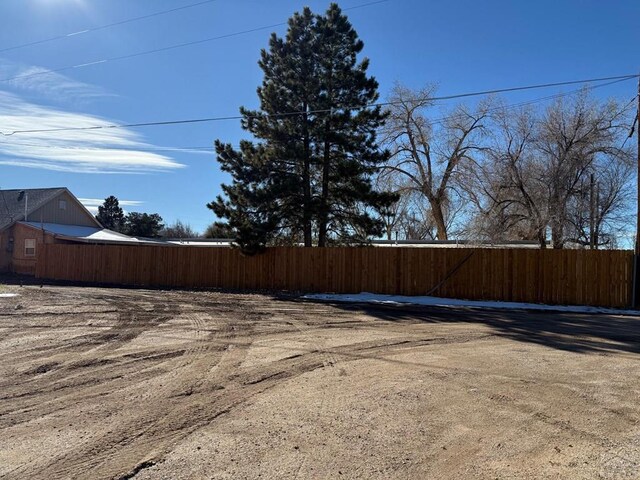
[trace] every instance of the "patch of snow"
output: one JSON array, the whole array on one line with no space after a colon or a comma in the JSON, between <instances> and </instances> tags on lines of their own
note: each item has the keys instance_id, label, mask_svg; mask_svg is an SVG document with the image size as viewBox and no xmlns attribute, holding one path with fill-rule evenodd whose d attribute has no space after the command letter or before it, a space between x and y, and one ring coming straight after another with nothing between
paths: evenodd
<instances>
[{"instance_id":1,"label":"patch of snow","mask_svg":"<svg viewBox=\"0 0 640 480\"><path fill-rule=\"evenodd\" d=\"M501 309L549 311L555 312L611 314L640 316L640 311L586 306L569 306L511 302L487 301L480 301L453 299L425 296L398 296L368 293L364 292L357 294L313 294L303 295L303 299L330 301L334 302L367 303L397 305L407 304L414 305L445 307Z\"/></svg>"},{"instance_id":2,"label":"patch of snow","mask_svg":"<svg viewBox=\"0 0 640 480\"><path fill-rule=\"evenodd\" d=\"M95 242L131 244L164 244L160 240L142 239L125 235L111 230L101 228L73 225L66 225L49 223L27 222L18 222L21 224L26 225L39 230L43 230L47 232L63 239L68 239L86 242Z\"/></svg>"},{"instance_id":3,"label":"patch of snow","mask_svg":"<svg viewBox=\"0 0 640 480\"><path fill-rule=\"evenodd\" d=\"M1 294L0 292L0 298L9 298L18 296L18 294L13 293L9 293Z\"/></svg>"}]
</instances>

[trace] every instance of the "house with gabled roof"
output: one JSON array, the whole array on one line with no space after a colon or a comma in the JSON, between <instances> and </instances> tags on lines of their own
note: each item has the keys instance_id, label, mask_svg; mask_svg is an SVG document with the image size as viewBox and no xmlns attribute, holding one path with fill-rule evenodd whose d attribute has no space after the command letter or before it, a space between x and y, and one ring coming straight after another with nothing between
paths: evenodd
<instances>
[{"instance_id":1,"label":"house with gabled roof","mask_svg":"<svg viewBox=\"0 0 640 480\"><path fill-rule=\"evenodd\" d=\"M38 246L47 243L87 243L136 245L160 243L152 240L131 237L104 228L79 200L65 187L54 188L0 190L0 271L24 274L35 274Z\"/></svg>"}]
</instances>

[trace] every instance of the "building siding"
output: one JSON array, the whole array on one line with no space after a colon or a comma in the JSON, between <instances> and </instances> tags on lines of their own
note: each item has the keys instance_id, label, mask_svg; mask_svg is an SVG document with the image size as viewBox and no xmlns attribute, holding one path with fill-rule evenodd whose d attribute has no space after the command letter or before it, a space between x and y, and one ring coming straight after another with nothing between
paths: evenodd
<instances>
[{"instance_id":1,"label":"building siding","mask_svg":"<svg viewBox=\"0 0 640 480\"><path fill-rule=\"evenodd\" d=\"M35 275L37 254L42 244L61 243L54 238L51 234L20 224L15 224L8 232L14 239L14 246L9 269L15 273L27 275ZM36 239L36 256L25 256L25 239Z\"/></svg>"},{"instance_id":2,"label":"building siding","mask_svg":"<svg viewBox=\"0 0 640 480\"><path fill-rule=\"evenodd\" d=\"M95 227L99 226L93 217L90 213L88 213L67 191L56 197L38 209L28 214L28 221L33 222L38 222ZM66 209L59 208L59 201L62 200L66 202Z\"/></svg>"}]
</instances>

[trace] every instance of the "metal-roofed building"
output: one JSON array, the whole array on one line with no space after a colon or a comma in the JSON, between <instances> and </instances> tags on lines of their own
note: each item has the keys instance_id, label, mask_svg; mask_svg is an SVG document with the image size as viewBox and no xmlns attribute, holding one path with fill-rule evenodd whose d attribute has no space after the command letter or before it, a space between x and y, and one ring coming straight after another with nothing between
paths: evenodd
<instances>
[{"instance_id":1,"label":"metal-roofed building","mask_svg":"<svg viewBox=\"0 0 640 480\"><path fill-rule=\"evenodd\" d=\"M0 190L0 271L9 271L26 274L35 274L38 245L45 243L90 243L113 244L152 244L157 242L146 239L138 239L105 229L76 197L65 187L53 188Z\"/></svg>"}]
</instances>

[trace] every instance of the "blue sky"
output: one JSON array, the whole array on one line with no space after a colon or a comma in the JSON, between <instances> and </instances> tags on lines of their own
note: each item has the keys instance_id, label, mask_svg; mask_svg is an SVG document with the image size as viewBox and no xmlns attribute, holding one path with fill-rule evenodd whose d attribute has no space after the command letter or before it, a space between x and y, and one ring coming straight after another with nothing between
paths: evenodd
<instances>
[{"instance_id":1,"label":"blue sky","mask_svg":"<svg viewBox=\"0 0 640 480\"><path fill-rule=\"evenodd\" d=\"M173 13L24 48L0 52L0 131L236 115L240 106L257 107L256 89L262 78L256 62L272 31L285 32L279 27L144 56L7 81L10 77L28 75L47 69L76 65L284 22L295 11L308 4L314 11L324 11L327 1L261 0L219 0ZM364 54L371 59L370 72L378 78L383 99L397 80L413 88L436 82L442 95L529 84L637 73L640 68L640 2L636 0L474 1L392 0L346 12L365 43ZM201 231L215 219L205 205L219 193L223 177L211 152L156 151L161 147L207 147L217 138L236 144L244 135L237 120L192 125L21 135L0 138L0 188L67 186L81 199L102 199L111 194L123 200L125 209L160 213L168 223L180 218ZM1 0L0 51L2 49L198 2L194 0ZM637 88L633 80L595 90L594 95L629 101ZM508 103L529 100L563 91L559 88L504 95ZM344 0L340 4L344 10L370 0Z\"/></svg>"}]
</instances>

